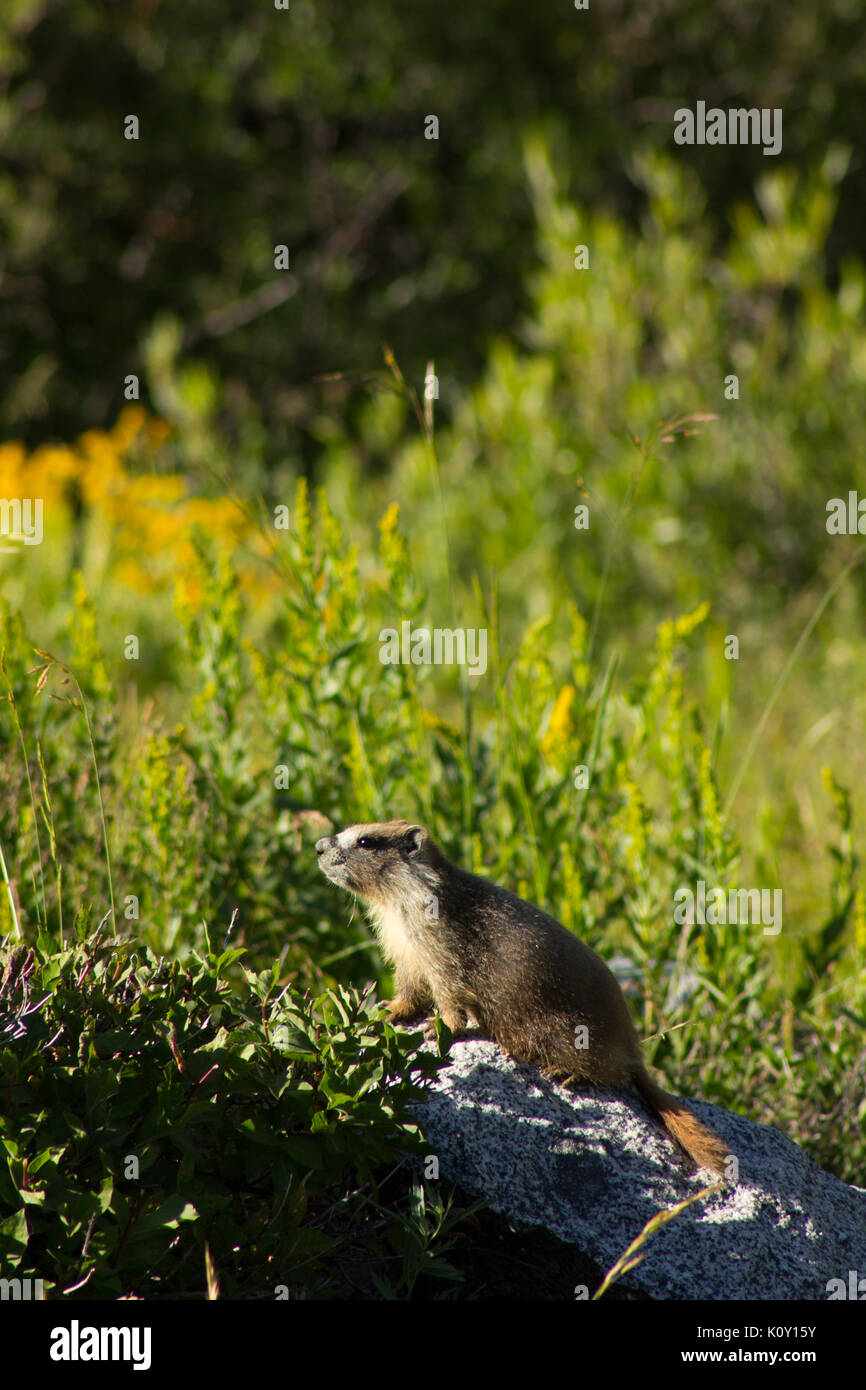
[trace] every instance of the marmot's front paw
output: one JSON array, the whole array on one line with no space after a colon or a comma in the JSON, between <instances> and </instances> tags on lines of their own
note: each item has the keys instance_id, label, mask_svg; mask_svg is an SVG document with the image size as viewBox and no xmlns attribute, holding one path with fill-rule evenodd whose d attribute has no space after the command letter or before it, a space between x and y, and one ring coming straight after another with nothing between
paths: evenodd
<instances>
[{"instance_id":1,"label":"marmot's front paw","mask_svg":"<svg viewBox=\"0 0 866 1390\"><path fill-rule=\"evenodd\" d=\"M430 1011L429 1006L414 1006L404 998L399 996L388 1003L389 1021L393 1023L410 1024L429 1017Z\"/></svg>"},{"instance_id":2,"label":"marmot's front paw","mask_svg":"<svg viewBox=\"0 0 866 1390\"><path fill-rule=\"evenodd\" d=\"M440 1016L443 1022L453 1035L454 1041L472 1035L467 1026L468 1021L465 1013L440 1012ZM435 1019L431 1019L425 1030L427 1037L435 1041L436 1034Z\"/></svg>"}]
</instances>

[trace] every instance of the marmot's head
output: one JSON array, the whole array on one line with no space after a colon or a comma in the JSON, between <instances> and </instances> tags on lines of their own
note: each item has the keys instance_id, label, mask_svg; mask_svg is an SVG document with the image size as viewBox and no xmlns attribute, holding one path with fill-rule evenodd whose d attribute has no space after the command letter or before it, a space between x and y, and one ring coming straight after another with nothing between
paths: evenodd
<instances>
[{"instance_id":1,"label":"marmot's head","mask_svg":"<svg viewBox=\"0 0 866 1390\"><path fill-rule=\"evenodd\" d=\"M316 844L319 867L329 880L370 902L384 904L403 894L420 879L430 880L442 855L424 827L404 820L390 822L353 825L333 836L321 838Z\"/></svg>"}]
</instances>

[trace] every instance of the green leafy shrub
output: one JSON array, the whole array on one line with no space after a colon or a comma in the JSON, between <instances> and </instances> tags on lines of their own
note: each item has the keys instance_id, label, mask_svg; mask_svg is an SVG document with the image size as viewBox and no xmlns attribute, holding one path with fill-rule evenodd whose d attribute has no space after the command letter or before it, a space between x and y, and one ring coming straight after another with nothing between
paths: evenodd
<instances>
[{"instance_id":1,"label":"green leafy shrub","mask_svg":"<svg viewBox=\"0 0 866 1390\"><path fill-rule=\"evenodd\" d=\"M420 1035L398 1035L367 997L341 987L316 999L276 987L277 969L247 974L233 991L226 978L241 950L190 954L185 965L156 958L147 948L79 930L76 944L54 952L46 942L0 951L0 1074L7 1104L0 1120L0 1270L4 1277L42 1278L48 1297L74 1292L77 1297L166 1297L204 1287L205 1249L224 1295L261 1297L327 1295L338 1286L339 1252L352 1219L361 1221L376 1198L374 1175L405 1146L419 1148L417 1126L407 1109L441 1061L416 1049ZM366 1230L367 1256L381 1282L403 1287L386 1237ZM437 1253L430 1251L413 1262L410 1286L421 1274L444 1272Z\"/></svg>"}]
</instances>

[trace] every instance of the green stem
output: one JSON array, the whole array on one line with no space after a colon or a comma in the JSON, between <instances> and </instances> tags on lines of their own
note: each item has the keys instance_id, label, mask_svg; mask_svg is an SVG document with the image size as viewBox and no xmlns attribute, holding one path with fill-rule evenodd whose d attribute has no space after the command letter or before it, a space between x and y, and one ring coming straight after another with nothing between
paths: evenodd
<instances>
[{"instance_id":1,"label":"green stem","mask_svg":"<svg viewBox=\"0 0 866 1390\"><path fill-rule=\"evenodd\" d=\"M22 934L16 910L5 860L5 856L3 855L2 844L0 844L0 866L6 886L9 899L12 916L19 942L22 939Z\"/></svg>"}]
</instances>

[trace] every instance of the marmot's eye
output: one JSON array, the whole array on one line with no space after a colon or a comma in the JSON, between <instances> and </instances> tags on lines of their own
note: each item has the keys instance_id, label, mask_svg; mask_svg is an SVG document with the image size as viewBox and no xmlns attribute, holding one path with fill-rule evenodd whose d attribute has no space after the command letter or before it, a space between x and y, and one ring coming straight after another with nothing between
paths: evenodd
<instances>
[{"instance_id":1,"label":"marmot's eye","mask_svg":"<svg viewBox=\"0 0 866 1390\"><path fill-rule=\"evenodd\" d=\"M361 837L357 842L358 847L367 848L374 848L374 841L369 837Z\"/></svg>"}]
</instances>

